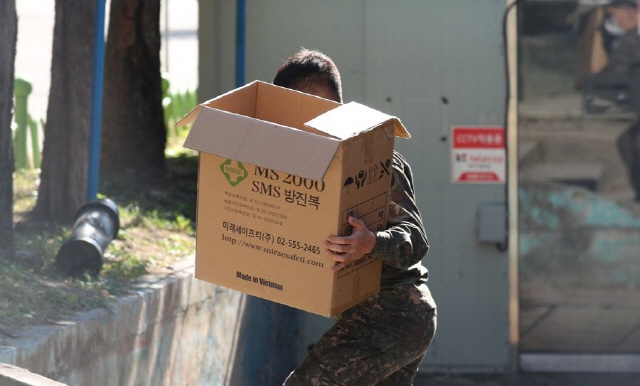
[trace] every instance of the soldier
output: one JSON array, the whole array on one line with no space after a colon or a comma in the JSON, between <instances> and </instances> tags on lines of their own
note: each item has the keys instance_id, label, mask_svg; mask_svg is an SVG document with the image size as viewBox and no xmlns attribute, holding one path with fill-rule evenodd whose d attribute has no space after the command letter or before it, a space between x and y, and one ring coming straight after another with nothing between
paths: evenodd
<instances>
[{"instance_id":1,"label":"soldier","mask_svg":"<svg viewBox=\"0 0 640 386\"><path fill-rule=\"evenodd\" d=\"M349 236L331 236L325 242L326 253L337 262L331 269L338 271L352 261L367 254L382 259L383 265L380 292L342 313L333 327L328 330L284 382L284 386L307 385L383 385L396 386L411 385L418 368L433 338L436 328L436 305L427 286L428 270L420 263L429 248L421 217L415 201L413 179L409 164L399 153L394 151L392 181L387 229L376 233L369 231L361 220L354 217L348 218L353 230ZM303 49L289 58L278 71L273 83L277 85L320 96L341 103L342 97L340 74L332 60L322 53Z\"/></svg>"}]
</instances>

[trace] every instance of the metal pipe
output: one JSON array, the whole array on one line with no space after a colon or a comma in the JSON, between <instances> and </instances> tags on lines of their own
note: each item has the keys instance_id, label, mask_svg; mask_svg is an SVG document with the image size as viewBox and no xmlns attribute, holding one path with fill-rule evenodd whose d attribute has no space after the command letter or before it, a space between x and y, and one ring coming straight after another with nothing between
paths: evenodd
<instances>
[{"instance_id":1,"label":"metal pipe","mask_svg":"<svg viewBox=\"0 0 640 386\"><path fill-rule=\"evenodd\" d=\"M97 196L99 176L101 126L104 74L105 42L104 30L105 28L105 6L106 0L96 0L94 39L94 53L93 76L91 95L91 120L89 144L89 159L87 189L87 201L94 200Z\"/></svg>"},{"instance_id":2,"label":"metal pipe","mask_svg":"<svg viewBox=\"0 0 640 386\"><path fill-rule=\"evenodd\" d=\"M91 201L80 208L75 217L75 222L68 240L62 244L56 256L56 267L62 273L73 276L77 276L87 273L94 275L99 274L103 264L103 256L110 242L117 237L119 229L119 215L117 205L110 199L101 199Z\"/></svg>"},{"instance_id":3,"label":"metal pipe","mask_svg":"<svg viewBox=\"0 0 640 386\"><path fill-rule=\"evenodd\" d=\"M246 40L246 0L237 0L236 5L236 69L235 73L236 87L244 86L245 82L245 62Z\"/></svg>"}]
</instances>

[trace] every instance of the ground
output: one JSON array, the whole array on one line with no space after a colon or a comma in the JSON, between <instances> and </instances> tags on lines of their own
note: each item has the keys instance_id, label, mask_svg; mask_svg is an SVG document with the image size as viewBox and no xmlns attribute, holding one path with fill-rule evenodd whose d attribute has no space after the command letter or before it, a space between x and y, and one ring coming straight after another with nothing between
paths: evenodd
<instances>
[{"instance_id":1,"label":"ground","mask_svg":"<svg viewBox=\"0 0 640 386\"><path fill-rule=\"evenodd\" d=\"M20 334L20 328L26 324L33 325L51 323L66 317L72 312L99 307L107 307L117 296L127 292L127 283L144 274L160 274L170 271L174 263L184 259L192 258L195 248L195 218L197 158L193 153L168 158L168 173L164 179L139 186L134 178L124 175L112 179L106 178L101 182L100 193L116 202L119 210L120 228L117 238L111 242L104 256L101 273L97 277L88 276L72 278L61 275L55 268L55 257L60 246L69 236L72 224L59 225L40 221L30 215L37 189L37 171L25 171L16 173L15 184L15 207L14 212L16 253L6 264L0 264L0 342L3 335L11 337Z\"/></svg>"}]
</instances>

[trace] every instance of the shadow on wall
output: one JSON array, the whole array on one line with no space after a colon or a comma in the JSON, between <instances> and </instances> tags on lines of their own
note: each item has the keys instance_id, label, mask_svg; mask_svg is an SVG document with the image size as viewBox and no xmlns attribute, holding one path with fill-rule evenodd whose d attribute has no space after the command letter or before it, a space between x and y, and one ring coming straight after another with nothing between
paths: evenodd
<instances>
[{"instance_id":1,"label":"shadow on wall","mask_svg":"<svg viewBox=\"0 0 640 386\"><path fill-rule=\"evenodd\" d=\"M296 344L298 340L301 311L290 307L252 296L246 295L246 302L237 341L237 349L229 384L231 386L251 386L280 385L297 364L296 359L297 348Z\"/></svg>"}]
</instances>

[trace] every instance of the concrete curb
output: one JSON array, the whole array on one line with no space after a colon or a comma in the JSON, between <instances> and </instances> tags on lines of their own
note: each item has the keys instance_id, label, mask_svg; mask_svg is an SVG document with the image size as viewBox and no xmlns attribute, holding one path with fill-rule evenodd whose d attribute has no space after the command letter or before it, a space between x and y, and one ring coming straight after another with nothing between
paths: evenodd
<instances>
[{"instance_id":1,"label":"concrete curb","mask_svg":"<svg viewBox=\"0 0 640 386\"><path fill-rule=\"evenodd\" d=\"M193 258L176 265L175 271L167 275L147 276L132 286L131 294L122 297L109 309L96 309L76 314L70 319L48 326L33 326L18 332L19 338L4 340L0 345L0 361L70 385L109 386L123 384L150 385L173 385L196 384L206 378L211 385L221 385L230 375L235 355L234 334L241 322L243 297L241 293L193 279Z\"/></svg>"},{"instance_id":2,"label":"concrete curb","mask_svg":"<svg viewBox=\"0 0 640 386\"><path fill-rule=\"evenodd\" d=\"M0 386L66 386L65 384L58 382L52 380L18 367L6 364L0 363Z\"/></svg>"}]
</instances>

